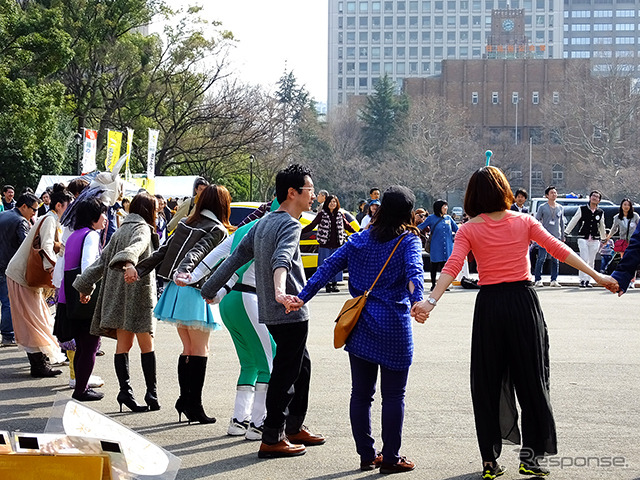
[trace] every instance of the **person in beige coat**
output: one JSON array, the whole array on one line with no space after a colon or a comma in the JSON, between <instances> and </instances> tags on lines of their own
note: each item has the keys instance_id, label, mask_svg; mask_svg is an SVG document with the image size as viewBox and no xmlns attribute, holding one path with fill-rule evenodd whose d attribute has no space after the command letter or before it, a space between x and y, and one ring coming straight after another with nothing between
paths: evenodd
<instances>
[{"instance_id":1,"label":"person in beige coat","mask_svg":"<svg viewBox=\"0 0 640 480\"><path fill-rule=\"evenodd\" d=\"M31 367L31 376L37 378L51 377L61 374L61 370L51 369L50 363L60 363L66 360L53 333L54 319L45 300L45 289L30 287L26 280L27 261L38 227L39 231L41 247L46 254L42 264L52 275L60 245L59 240L60 219L73 197L61 184L57 184L51 196L51 209L31 230L9 263L6 270L7 286L16 341L27 354Z\"/></svg>"},{"instance_id":2,"label":"person in beige coat","mask_svg":"<svg viewBox=\"0 0 640 480\"><path fill-rule=\"evenodd\" d=\"M124 272L128 269L133 269L138 262L148 257L158 246L158 238L155 232L156 198L144 192L135 196L131 203L130 212L103 251L98 260L77 277L72 286L81 293L81 301L88 301L93 293L97 283L101 282L90 331L91 335L98 335L116 339L116 352L114 358L114 365L120 388L117 398L121 412L123 404L135 412L160 409L156 388L156 361L153 340L155 321L152 314L156 299L156 282L154 272L132 285L124 283ZM141 351L141 361L147 389L145 397L146 405L138 405L134 398L129 376L129 352L133 345L136 338Z\"/></svg>"}]
</instances>

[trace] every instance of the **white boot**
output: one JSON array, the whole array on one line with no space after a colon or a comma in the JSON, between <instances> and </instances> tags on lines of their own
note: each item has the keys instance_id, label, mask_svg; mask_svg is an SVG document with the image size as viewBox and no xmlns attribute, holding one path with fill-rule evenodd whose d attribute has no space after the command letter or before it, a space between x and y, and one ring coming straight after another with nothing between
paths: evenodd
<instances>
[{"instance_id":1,"label":"white boot","mask_svg":"<svg viewBox=\"0 0 640 480\"><path fill-rule=\"evenodd\" d=\"M253 407L251 413L251 422L249 427L244 437L248 440L262 440L262 431L264 420L266 416L266 396L268 387L268 383L256 383L255 388L255 394L253 402Z\"/></svg>"},{"instance_id":2,"label":"white boot","mask_svg":"<svg viewBox=\"0 0 640 480\"><path fill-rule=\"evenodd\" d=\"M249 421L251 414L254 396L254 387L249 385L239 385L237 388L233 416L230 421L229 427L227 433L229 435L236 436L245 435L246 431L249 426Z\"/></svg>"}]
</instances>

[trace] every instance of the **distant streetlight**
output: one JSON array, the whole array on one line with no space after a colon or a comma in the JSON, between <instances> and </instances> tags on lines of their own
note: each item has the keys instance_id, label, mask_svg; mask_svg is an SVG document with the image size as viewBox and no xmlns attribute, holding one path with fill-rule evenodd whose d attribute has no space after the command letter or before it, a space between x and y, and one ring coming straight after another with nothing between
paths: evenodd
<instances>
[{"instance_id":1,"label":"distant streetlight","mask_svg":"<svg viewBox=\"0 0 640 480\"><path fill-rule=\"evenodd\" d=\"M83 139L83 135L81 133L77 132L74 136L75 141L76 145L76 158L77 174L81 176L82 170L80 162L80 151L82 144Z\"/></svg>"},{"instance_id":2,"label":"distant streetlight","mask_svg":"<svg viewBox=\"0 0 640 480\"><path fill-rule=\"evenodd\" d=\"M253 188L253 164L255 159L255 155L250 155L250 190L249 201L253 201L253 194L252 196Z\"/></svg>"}]
</instances>

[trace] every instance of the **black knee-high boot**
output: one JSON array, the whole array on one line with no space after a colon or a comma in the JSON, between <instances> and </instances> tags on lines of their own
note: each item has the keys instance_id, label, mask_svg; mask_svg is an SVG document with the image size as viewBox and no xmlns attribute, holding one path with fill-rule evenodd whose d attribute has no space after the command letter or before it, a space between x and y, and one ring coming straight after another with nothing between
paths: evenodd
<instances>
[{"instance_id":1,"label":"black knee-high boot","mask_svg":"<svg viewBox=\"0 0 640 480\"><path fill-rule=\"evenodd\" d=\"M122 404L126 405L132 412L143 412L148 410L147 405L138 405L133 395L133 390L130 383L129 366L129 357L127 353L114 354L114 365L119 384L120 390L117 398L120 408L120 412L122 412Z\"/></svg>"},{"instance_id":2,"label":"black knee-high boot","mask_svg":"<svg viewBox=\"0 0 640 480\"><path fill-rule=\"evenodd\" d=\"M189 356L187 362L189 374L188 378L189 392L189 402L186 409L186 415L190 422L195 421L202 423L216 423L215 417L208 417L203 410L202 401L202 391L206 373L207 357L199 356Z\"/></svg>"},{"instance_id":3,"label":"black knee-high boot","mask_svg":"<svg viewBox=\"0 0 640 480\"><path fill-rule=\"evenodd\" d=\"M179 421L181 421L181 417L183 413L188 417L187 408L189 404L189 368L188 366L189 356L180 354L178 364L178 380L180 391L180 395L175 404L175 408L179 414Z\"/></svg>"},{"instance_id":4,"label":"black knee-high boot","mask_svg":"<svg viewBox=\"0 0 640 480\"><path fill-rule=\"evenodd\" d=\"M141 361L146 387L146 393L144 399L150 410L155 411L160 409L157 394L156 356L154 351L141 354Z\"/></svg>"}]
</instances>

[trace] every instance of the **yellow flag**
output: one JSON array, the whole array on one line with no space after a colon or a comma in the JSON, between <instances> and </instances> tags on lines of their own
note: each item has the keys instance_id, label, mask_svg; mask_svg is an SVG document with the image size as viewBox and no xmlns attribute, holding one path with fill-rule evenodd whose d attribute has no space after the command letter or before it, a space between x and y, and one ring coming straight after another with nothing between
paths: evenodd
<instances>
[{"instance_id":1,"label":"yellow flag","mask_svg":"<svg viewBox=\"0 0 640 480\"><path fill-rule=\"evenodd\" d=\"M120 156L121 145L122 141L122 132L118 131L109 130L107 138L107 150L105 162L105 168L110 171L112 170Z\"/></svg>"}]
</instances>

